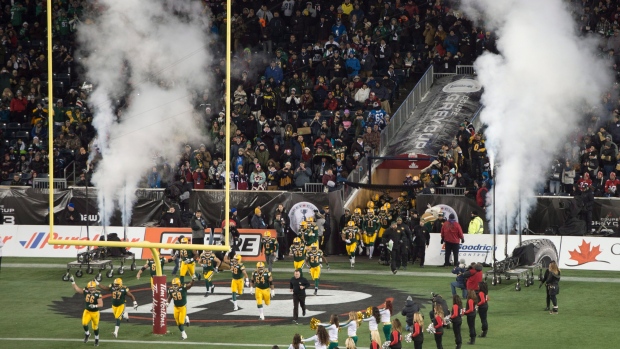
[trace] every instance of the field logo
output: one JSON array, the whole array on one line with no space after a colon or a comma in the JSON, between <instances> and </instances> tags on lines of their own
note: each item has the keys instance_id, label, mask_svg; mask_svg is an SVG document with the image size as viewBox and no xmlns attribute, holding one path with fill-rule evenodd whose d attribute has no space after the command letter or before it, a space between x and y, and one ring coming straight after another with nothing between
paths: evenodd
<instances>
[{"instance_id":1,"label":"field logo","mask_svg":"<svg viewBox=\"0 0 620 349\"><path fill-rule=\"evenodd\" d=\"M292 207L289 213L290 225L291 229L297 234L301 222L305 220L310 217L314 217L315 215L314 211L318 211L318 208L314 204L307 202L299 202Z\"/></svg>"},{"instance_id":2,"label":"field logo","mask_svg":"<svg viewBox=\"0 0 620 349\"><path fill-rule=\"evenodd\" d=\"M600 245L594 246L591 247L590 243L585 242L582 238L582 244L578 247L579 251L576 249L569 251L570 259L578 263L573 265L565 264L568 266L578 266L586 264L592 262L599 262L610 263L606 261L597 260L596 257L601 254Z\"/></svg>"}]
</instances>

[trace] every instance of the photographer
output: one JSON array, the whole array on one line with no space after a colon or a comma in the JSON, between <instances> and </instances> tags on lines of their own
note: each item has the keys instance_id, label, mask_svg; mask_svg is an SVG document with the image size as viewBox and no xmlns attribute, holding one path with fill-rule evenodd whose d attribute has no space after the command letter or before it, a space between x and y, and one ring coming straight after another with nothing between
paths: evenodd
<instances>
[{"instance_id":1,"label":"photographer","mask_svg":"<svg viewBox=\"0 0 620 349\"><path fill-rule=\"evenodd\" d=\"M306 183L311 183L311 179L312 173L311 169L306 167L306 165L304 162L300 162L299 166L296 170L294 174L295 186L302 189L304 188Z\"/></svg>"},{"instance_id":2,"label":"photographer","mask_svg":"<svg viewBox=\"0 0 620 349\"><path fill-rule=\"evenodd\" d=\"M205 232L206 227L207 229L207 224L206 220L202 216L202 212L198 208L195 213L190 222L190 226L192 230L192 244L204 244Z\"/></svg>"},{"instance_id":3,"label":"photographer","mask_svg":"<svg viewBox=\"0 0 620 349\"><path fill-rule=\"evenodd\" d=\"M160 227L181 227L180 220L180 219L177 213L176 215L175 208L171 205L168 210L163 214L159 224Z\"/></svg>"},{"instance_id":4,"label":"photographer","mask_svg":"<svg viewBox=\"0 0 620 349\"><path fill-rule=\"evenodd\" d=\"M419 313L421 309L421 305L418 303L413 301L412 297L408 296L404 307L401 312L401 316L402 315L406 317L406 330L408 331L412 331L413 325L413 318L415 313Z\"/></svg>"},{"instance_id":5,"label":"photographer","mask_svg":"<svg viewBox=\"0 0 620 349\"><path fill-rule=\"evenodd\" d=\"M294 174L293 174L291 166L292 166L290 162L286 162L284 167L279 171L277 177L279 178L279 182L278 189L281 190L289 190L293 189L293 180Z\"/></svg>"},{"instance_id":6,"label":"photographer","mask_svg":"<svg viewBox=\"0 0 620 349\"><path fill-rule=\"evenodd\" d=\"M460 288L462 291L462 298L465 299L467 298L467 291L464 274L466 272L464 260L461 260L460 265L453 268L452 273L457 275L456 280L450 284L452 293L452 295L456 295L456 288Z\"/></svg>"}]
</instances>

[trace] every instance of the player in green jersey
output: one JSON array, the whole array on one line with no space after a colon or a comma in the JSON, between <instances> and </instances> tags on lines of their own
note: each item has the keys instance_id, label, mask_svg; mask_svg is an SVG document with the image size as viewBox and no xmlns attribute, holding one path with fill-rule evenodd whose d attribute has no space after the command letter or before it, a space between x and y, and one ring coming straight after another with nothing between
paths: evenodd
<instances>
[{"instance_id":1,"label":"player in green jersey","mask_svg":"<svg viewBox=\"0 0 620 349\"><path fill-rule=\"evenodd\" d=\"M276 257L276 252L279 247L277 240L271 236L271 232L265 231L263 237L261 241L261 248L264 252L269 272L272 272L273 263Z\"/></svg>"},{"instance_id":2,"label":"player in green jersey","mask_svg":"<svg viewBox=\"0 0 620 349\"><path fill-rule=\"evenodd\" d=\"M173 259L180 259L181 263L180 272L179 274L181 283L184 283L185 277L188 273L192 280L196 280L195 270L195 266L196 258L198 255L197 251L193 250L185 249L179 249L175 255ZM181 239L181 244L189 244L189 239L185 237Z\"/></svg>"},{"instance_id":3,"label":"player in green jersey","mask_svg":"<svg viewBox=\"0 0 620 349\"><path fill-rule=\"evenodd\" d=\"M155 262L152 258L148 260L147 261L143 267L139 270L136 276L138 280L139 279L145 270L149 270L150 274L151 289L154 286L153 281L153 277L156 276L156 266ZM174 261L171 259L167 261L164 257L160 257L159 261L162 269L162 272L166 262L170 263L170 262Z\"/></svg>"},{"instance_id":4,"label":"player in green jersey","mask_svg":"<svg viewBox=\"0 0 620 349\"><path fill-rule=\"evenodd\" d=\"M300 275L305 259L305 249L301 242L301 240L299 237L295 237L293 241L293 245L290 248L290 253L293 257L294 266L294 270L300 270Z\"/></svg>"},{"instance_id":5,"label":"player in green jersey","mask_svg":"<svg viewBox=\"0 0 620 349\"><path fill-rule=\"evenodd\" d=\"M374 213L374 208L368 208L366 217L364 219L362 228L364 232L363 236L364 244L368 247L366 249L369 259L371 259L374 252L374 246L379 230L381 226L379 219Z\"/></svg>"},{"instance_id":6,"label":"player in green jersey","mask_svg":"<svg viewBox=\"0 0 620 349\"><path fill-rule=\"evenodd\" d=\"M170 303L172 299L174 302L174 317L177 325L181 332L181 340L187 339L187 335L184 328L185 326L189 326L190 323L189 318L187 315L187 310L186 306L187 302L187 291L193 286L194 280L193 280L188 284L182 284L179 278L174 278L171 283L171 288L168 289L168 297L167 304L171 304Z\"/></svg>"},{"instance_id":7,"label":"player in green jersey","mask_svg":"<svg viewBox=\"0 0 620 349\"><path fill-rule=\"evenodd\" d=\"M343 229L342 234L342 239L346 244L346 251L349 256L349 260L352 268L354 268L355 264L355 254L357 247L357 238L356 238L359 233L359 229L355 226L355 222L351 220L347 224L347 226Z\"/></svg>"},{"instance_id":8,"label":"player in green jersey","mask_svg":"<svg viewBox=\"0 0 620 349\"><path fill-rule=\"evenodd\" d=\"M97 285L95 281L88 282L87 287L83 289L77 286L74 279L72 275L70 279L72 286L76 293L84 295L84 309L82 319L82 323L85 333L84 343L88 342L90 335L88 326L90 322L95 335L95 346L99 346L99 326L100 314L99 309L103 308L103 299L100 292L97 289Z\"/></svg>"},{"instance_id":9,"label":"player in green jersey","mask_svg":"<svg viewBox=\"0 0 620 349\"><path fill-rule=\"evenodd\" d=\"M244 286L243 282L245 278L245 287L249 287L249 279L244 266L241 262L241 256L237 253L230 262L230 267L232 274L231 288L233 304L234 304L234 310L238 310L237 299L237 295L243 295Z\"/></svg>"},{"instance_id":10,"label":"player in green jersey","mask_svg":"<svg viewBox=\"0 0 620 349\"><path fill-rule=\"evenodd\" d=\"M110 291L112 295L112 311L116 320L115 330L114 330L113 334L116 339L118 335L118 331L120 327L121 321L124 317L128 322L129 320L128 314L125 310L126 296L129 296L133 300L133 304L134 310L137 310L138 304L134 295L130 292L128 287L124 286L121 278L116 278L113 283L108 286L102 285L96 282L96 283L102 290L106 291Z\"/></svg>"},{"instance_id":11,"label":"player in green jersey","mask_svg":"<svg viewBox=\"0 0 620 349\"><path fill-rule=\"evenodd\" d=\"M207 291L204 296L207 297L209 292L214 293L214 285L212 279L214 273L218 273L221 262L209 249L201 254L199 262L203 269L203 276L205 280L205 286Z\"/></svg>"},{"instance_id":12,"label":"player in green jersey","mask_svg":"<svg viewBox=\"0 0 620 349\"><path fill-rule=\"evenodd\" d=\"M255 297L257 302L257 306L259 310L259 319L264 321L264 317L263 304L269 307L271 297L275 297L275 291L271 274L269 271L265 271L265 264L262 262L258 262L256 271L253 272L251 280L251 286L250 291L253 295L255 292ZM254 287L256 287L256 291L254 291Z\"/></svg>"},{"instance_id":13,"label":"player in green jersey","mask_svg":"<svg viewBox=\"0 0 620 349\"><path fill-rule=\"evenodd\" d=\"M314 295L317 296L321 269L323 260L325 260L328 270L330 269L329 264L324 256L322 251L318 249L318 245L311 245L310 251L307 252L306 257L306 263L310 268L310 272L311 276L314 281L315 285Z\"/></svg>"}]
</instances>

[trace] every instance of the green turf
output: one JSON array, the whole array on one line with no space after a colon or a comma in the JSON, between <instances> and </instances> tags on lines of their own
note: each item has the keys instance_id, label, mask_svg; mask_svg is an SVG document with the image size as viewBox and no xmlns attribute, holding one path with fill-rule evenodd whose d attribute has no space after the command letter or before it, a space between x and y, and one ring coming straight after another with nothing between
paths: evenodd
<instances>
[{"instance_id":1,"label":"green turf","mask_svg":"<svg viewBox=\"0 0 620 349\"><path fill-rule=\"evenodd\" d=\"M495 286L490 286L489 338L478 338L475 348L614 348L617 335L612 325L620 322L620 315L611 309L617 296L617 285L612 283L595 283L562 281L559 298L560 314L554 316L543 310L545 303L544 289L538 289L538 283L533 287L523 287L521 292L514 292L514 280ZM0 294L3 300L0 324L0 338L44 338L81 339L83 335L79 319L56 314L50 307L53 301L74 295L69 283L60 281L63 270L11 268L2 268L0 275ZM210 343L246 343L265 344L264 348L270 348L273 343L287 348L293 335L296 331L306 337L312 336L312 332L306 323L302 325L269 325L238 327L205 327L193 326L187 329L188 341L207 343L206 347L215 348ZM360 275L322 273L322 281L333 283L352 281L362 281L411 293L429 295L431 291L449 295L449 278L419 276L393 275L384 267L373 262L359 261L356 269L385 270L385 275ZM169 326L172 335L158 337L151 335L151 325L132 323L123 323L118 340L142 340L155 342L148 345L148 349L170 348L170 344L156 345L157 341L180 342L177 327ZM0 340L0 348L83 348L88 345L79 342L6 341ZM112 321L101 321L101 347L116 348L140 348L146 345L134 343L109 343L114 325ZM16 263L65 263L71 259L3 258L3 264ZM584 277L619 278L620 273L577 271L564 271L563 275ZM368 327L364 324L358 332L360 348L368 347ZM127 285L132 286L144 283L147 279L135 280L135 272L128 271L123 277ZM432 267L421 269L410 266L409 271L440 272L450 273L447 269ZM444 348L454 347L454 338L452 332L448 330L444 336ZM426 334L424 348L435 348L433 336ZM332 269L348 269L346 262L332 261ZM275 273L275 280L286 280L291 276L287 273ZM214 281L228 280L228 274L217 274ZM462 335L466 342L468 336L467 326L464 321ZM343 348L346 332L340 332L340 341ZM405 301L396 299L395 308L399 308ZM77 283L85 283L87 279L83 277ZM404 348L413 348L412 344L404 344ZM480 333L480 322L477 318L477 329ZM221 348L232 348L235 346L217 346Z\"/></svg>"}]
</instances>

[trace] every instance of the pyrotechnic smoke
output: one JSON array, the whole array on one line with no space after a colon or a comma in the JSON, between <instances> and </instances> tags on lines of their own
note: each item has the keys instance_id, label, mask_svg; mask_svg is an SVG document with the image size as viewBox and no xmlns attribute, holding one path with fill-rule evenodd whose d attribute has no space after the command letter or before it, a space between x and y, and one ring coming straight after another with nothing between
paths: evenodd
<instances>
[{"instance_id":1,"label":"pyrotechnic smoke","mask_svg":"<svg viewBox=\"0 0 620 349\"><path fill-rule=\"evenodd\" d=\"M107 226L115 206L122 210L124 226L129 223L135 201L135 191L140 181L156 162L156 157L160 157L172 163L176 160L180 143L200 138L200 120L193 114L192 93L204 90L209 84L207 69L211 57L208 51L207 24L199 1L183 0L153 1L145 0L99 0L102 14L94 19L94 23L82 25L79 30L79 38L81 49L88 53L85 63L88 78L95 88L89 100L95 111L93 123L98 133L97 143L102 157L92 180L98 189L99 212L104 218L103 224ZM114 112L116 101L125 95L128 106L123 109L118 121Z\"/></svg>"},{"instance_id":2,"label":"pyrotechnic smoke","mask_svg":"<svg viewBox=\"0 0 620 349\"><path fill-rule=\"evenodd\" d=\"M496 179L495 208L498 233L505 233L506 221L509 230L518 217L518 211L521 203L521 220L525 219L535 204L535 189L541 186L546 179L546 174L553 156L582 119L585 105L598 105L600 96L611 84L609 71L595 54L596 41L578 36L576 24L562 0L464 0L463 8L470 18L477 18L483 26L497 34L498 55L487 52L476 60L475 65L479 80L485 88L482 98L484 109L481 114L481 121L489 126L485 132L487 149L492 163L501 163L495 174ZM486 216L492 220L493 211L489 209ZM489 193L489 203L493 196Z\"/></svg>"}]
</instances>

